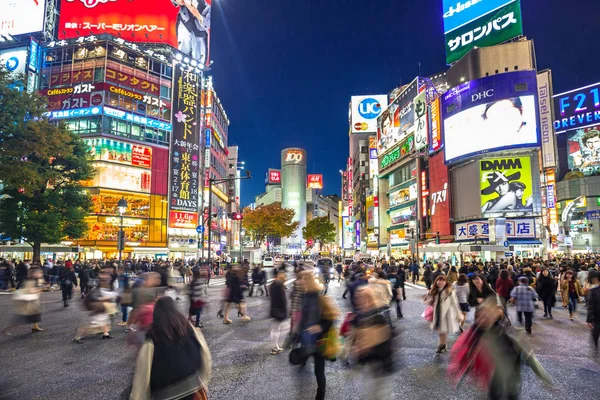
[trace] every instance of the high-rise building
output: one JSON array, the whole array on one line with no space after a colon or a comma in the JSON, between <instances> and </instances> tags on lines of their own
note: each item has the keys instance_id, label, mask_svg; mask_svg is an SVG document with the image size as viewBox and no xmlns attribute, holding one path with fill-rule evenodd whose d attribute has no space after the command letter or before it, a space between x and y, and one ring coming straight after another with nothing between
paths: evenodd
<instances>
[{"instance_id":1,"label":"high-rise building","mask_svg":"<svg viewBox=\"0 0 600 400\"><path fill-rule=\"evenodd\" d=\"M293 221L297 221L300 223L297 229L289 238L285 238L282 242L282 246L289 252L296 252L301 251L304 247L304 241L302 237L302 229L306 224L306 196L307 174L307 155L305 150L297 148L287 148L281 151L281 175L282 197L282 207L295 210L295 215Z\"/></svg>"}]
</instances>

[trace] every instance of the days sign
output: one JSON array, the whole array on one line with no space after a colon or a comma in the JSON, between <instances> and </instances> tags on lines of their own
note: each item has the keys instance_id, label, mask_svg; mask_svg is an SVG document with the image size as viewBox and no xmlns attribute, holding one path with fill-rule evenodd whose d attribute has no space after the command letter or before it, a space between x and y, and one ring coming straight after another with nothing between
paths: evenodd
<instances>
[{"instance_id":1,"label":"days sign","mask_svg":"<svg viewBox=\"0 0 600 400\"><path fill-rule=\"evenodd\" d=\"M485 220L479 220L477 221L463 222L455 224L455 235L456 241L467 241L477 239L489 239L490 231L489 221ZM535 219L532 218L528 219L506 219L506 235L508 239L527 239L536 238Z\"/></svg>"},{"instance_id":2,"label":"days sign","mask_svg":"<svg viewBox=\"0 0 600 400\"><path fill-rule=\"evenodd\" d=\"M209 64L210 23L211 15L211 0L192 0L184 2L172 1L166 2L159 0L61 0L58 34L58 39L66 39L89 35L110 34L116 37L123 37L132 42L166 43L201 63Z\"/></svg>"},{"instance_id":3,"label":"days sign","mask_svg":"<svg viewBox=\"0 0 600 400\"><path fill-rule=\"evenodd\" d=\"M171 221L171 216L175 211L192 215L186 219L191 221L187 227L193 229L198 225L198 211L199 183L201 178L199 174L200 154L200 131L199 127L200 117L199 111L200 99L200 76L192 71L186 70L180 65L176 65L173 70L173 130L171 135L170 158L170 179L169 208L170 212L169 227L176 228L181 226L180 218Z\"/></svg>"},{"instance_id":4,"label":"days sign","mask_svg":"<svg viewBox=\"0 0 600 400\"><path fill-rule=\"evenodd\" d=\"M426 97L426 92L424 89L420 94L415 97L414 102L414 135L415 149L420 150L426 147L428 143L428 119Z\"/></svg>"},{"instance_id":5,"label":"days sign","mask_svg":"<svg viewBox=\"0 0 600 400\"><path fill-rule=\"evenodd\" d=\"M515 0L498 9L488 13L483 16L465 24L445 34L446 48L446 60L447 64L451 64L457 61L475 47L483 47L496 45L514 38L523 34L520 0Z\"/></svg>"},{"instance_id":6,"label":"days sign","mask_svg":"<svg viewBox=\"0 0 600 400\"><path fill-rule=\"evenodd\" d=\"M559 94L553 96L554 102L554 116L555 114L554 127L557 134L577 128L584 128L600 124L600 82Z\"/></svg>"},{"instance_id":7,"label":"days sign","mask_svg":"<svg viewBox=\"0 0 600 400\"><path fill-rule=\"evenodd\" d=\"M0 0L0 35L19 35L43 31L45 19L45 7L46 1L38 0Z\"/></svg>"},{"instance_id":8,"label":"days sign","mask_svg":"<svg viewBox=\"0 0 600 400\"><path fill-rule=\"evenodd\" d=\"M512 157L506 158L483 159L479 161L480 169L481 213L486 216L509 213L513 215L533 212L533 190L531 166L531 161L529 157Z\"/></svg>"},{"instance_id":9,"label":"days sign","mask_svg":"<svg viewBox=\"0 0 600 400\"><path fill-rule=\"evenodd\" d=\"M444 142L446 162L452 162L473 155L496 150L538 146L537 115L536 95L537 77L535 71L518 71L495 75L464 83L443 95L442 106L444 121Z\"/></svg>"},{"instance_id":10,"label":"days sign","mask_svg":"<svg viewBox=\"0 0 600 400\"><path fill-rule=\"evenodd\" d=\"M350 117L351 131L353 133L360 133L377 132L377 118L381 115L382 111L386 109L388 105L387 100L387 95L372 95L368 96L352 96L351 101Z\"/></svg>"},{"instance_id":11,"label":"days sign","mask_svg":"<svg viewBox=\"0 0 600 400\"><path fill-rule=\"evenodd\" d=\"M430 152L432 153L440 149L443 144L442 140L441 123L441 101L439 97L431 103L430 110L431 135L430 148Z\"/></svg>"},{"instance_id":12,"label":"days sign","mask_svg":"<svg viewBox=\"0 0 600 400\"><path fill-rule=\"evenodd\" d=\"M323 189L323 175L321 174L308 174L307 177L307 187L310 189Z\"/></svg>"},{"instance_id":13,"label":"days sign","mask_svg":"<svg viewBox=\"0 0 600 400\"><path fill-rule=\"evenodd\" d=\"M543 168L557 168L556 147L553 129L553 111L551 95L552 95L552 79L550 69L537 74L538 108L539 106L541 140L542 148L542 162Z\"/></svg>"},{"instance_id":14,"label":"days sign","mask_svg":"<svg viewBox=\"0 0 600 400\"><path fill-rule=\"evenodd\" d=\"M281 182L281 171L276 169L269 169L267 172L267 184L280 184Z\"/></svg>"},{"instance_id":15,"label":"days sign","mask_svg":"<svg viewBox=\"0 0 600 400\"><path fill-rule=\"evenodd\" d=\"M443 0L444 33L447 33L456 29L472 21L476 20L489 13L513 1L514 0Z\"/></svg>"}]
</instances>

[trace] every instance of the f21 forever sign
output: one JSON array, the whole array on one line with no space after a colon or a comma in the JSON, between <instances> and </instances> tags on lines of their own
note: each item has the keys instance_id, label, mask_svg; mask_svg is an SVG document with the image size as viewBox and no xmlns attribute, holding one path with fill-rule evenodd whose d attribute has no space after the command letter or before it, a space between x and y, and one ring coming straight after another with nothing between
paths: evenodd
<instances>
[{"instance_id":1,"label":"f21 forever sign","mask_svg":"<svg viewBox=\"0 0 600 400\"><path fill-rule=\"evenodd\" d=\"M456 62L476 46L481 47L492 46L509 40L523 34L520 0L515 0L501 7L480 16L472 15L473 20L445 33L446 51L446 62L450 64ZM461 1L457 0L456 5L450 8L445 14L445 26L448 27L446 19L462 15L469 15L480 5L484 5L485 1ZM468 8L465 3L473 4ZM444 1L445 6L449 1ZM483 7L482 11L487 10Z\"/></svg>"}]
</instances>

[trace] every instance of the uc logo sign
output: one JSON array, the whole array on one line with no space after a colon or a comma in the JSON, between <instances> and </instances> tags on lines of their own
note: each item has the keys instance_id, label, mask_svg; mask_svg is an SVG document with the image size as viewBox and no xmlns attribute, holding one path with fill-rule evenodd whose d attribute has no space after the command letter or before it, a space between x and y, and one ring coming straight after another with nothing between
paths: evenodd
<instances>
[{"instance_id":1,"label":"uc logo sign","mask_svg":"<svg viewBox=\"0 0 600 400\"><path fill-rule=\"evenodd\" d=\"M14 72L19 66L19 60L17 57L13 56L14 57L10 57L6 62L6 69L10 72Z\"/></svg>"},{"instance_id":2,"label":"uc logo sign","mask_svg":"<svg viewBox=\"0 0 600 400\"><path fill-rule=\"evenodd\" d=\"M358 111L361 116L365 119L373 119L378 117L381 113L381 105L376 99L372 98L368 98L361 101L358 105Z\"/></svg>"}]
</instances>

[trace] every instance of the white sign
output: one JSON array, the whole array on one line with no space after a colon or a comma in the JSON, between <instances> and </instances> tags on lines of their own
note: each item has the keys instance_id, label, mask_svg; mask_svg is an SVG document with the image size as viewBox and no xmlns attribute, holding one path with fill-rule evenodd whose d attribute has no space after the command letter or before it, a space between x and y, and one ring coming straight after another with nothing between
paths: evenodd
<instances>
[{"instance_id":1,"label":"white sign","mask_svg":"<svg viewBox=\"0 0 600 400\"><path fill-rule=\"evenodd\" d=\"M426 147L428 143L428 122L427 113L426 92L424 91L415 97L413 111L414 109L414 128L415 132L414 136L415 140L415 149L420 150Z\"/></svg>"},{"instance_id":2,"label":"white sign","mask_svg":"<svg viewBox=\"0 0 600 400\"><path fill-rule=\"evenodd\" d=\"M479 221L474 221L458 223L455 224L455 237L457 241L467 241L477 239L489 239L490 233L490 226L488 220L477 220ZM531 218L532 219L506 219L506 238L511 239L536 238L535 219Z\"/></svg>"},{"instance_id":3,"label":"white sign","mask_svg":"<svg viewBox=\"0 0 600 400\"><path fill-rule=\"evenodd\" d=\"M551 80L551 74L549 70L537 73L537 84L540 120L540 128L542 147L542 163L544 168L556 168L557 164L555 148L555 142L553 120L554 122Z\"/></svg>"},{"instance_id":4,"label":"white sign","mask_svg":"<svg viewBox=\"0 0 600 400\"><path fill-rule=\"evenodd\" d=\"M20 48L16 49L12 49L8 50L0 51L0 64L8 70L8 72L14 73L16 74L25 72L27 53L27 48Z\"/></svg>"},{"instance_id":5,"label":"white sign","mask_svg":"<svg viewBox=\"0 0 600 400\"><path fill-rule=\"evenodd\" d=\"M352 96L351 102L350 117L351 133L372 133L377 132L377 119L388 106L387 95L372 95L370 96Z\"/></svg>"},{"instance_id":6,"label":"white sign","mask_svg":"<svg viewBox=\"0 0 600 400\"><path fill-rule=\"evenodd\" d=\"M45 19L45 7L46 1L42 0L0 0L0 35L18 35L42 31Z\"/></svg>"}]
</instances>

